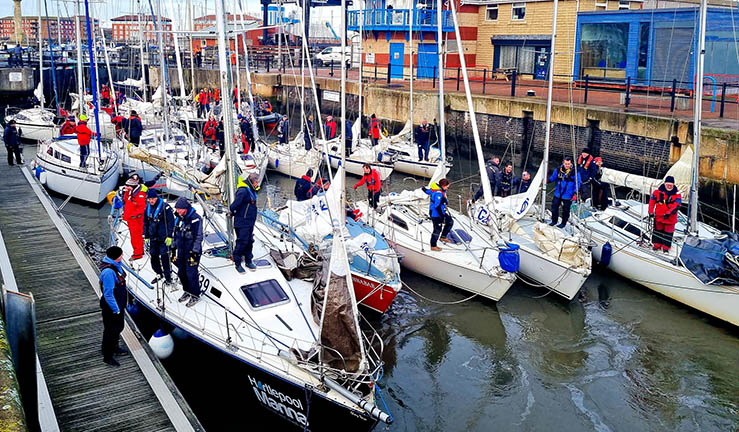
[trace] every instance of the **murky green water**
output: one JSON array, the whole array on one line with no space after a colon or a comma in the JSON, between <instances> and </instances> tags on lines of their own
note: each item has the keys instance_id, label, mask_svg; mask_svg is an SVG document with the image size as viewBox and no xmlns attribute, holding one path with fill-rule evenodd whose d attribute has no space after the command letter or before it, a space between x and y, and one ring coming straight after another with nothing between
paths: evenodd
<instances>
[{"instance_id":1,"label":"murky green water","mask_svg":"<svg viewBox=\"0 0 739 432\"><path fill-rule=\"evenodd\" d=\"M404 289L386 315L373 319L385 342L385 375L381 386L395 422L389 431L490 431L494 430L553 431L731 431L739 429L739 332L629 282L598 266L585 285L585 298L569 302L517 282L499 303L474 299L458 305L436 305ZM194 342L178 343L174 355L163 363L205 427L211 430L226 430L245 418L245 408L261 416L272 416L256 407L244 407L234 396L232 362ZM64 211L75 230L99 251L107 242L107 207L94 209L70 202ZM445 302L463 299L468 295L414 273L404 272L402 278L422 296ZM457 180L476 170L475 162L460 159L450 177ZM266 183L278 186L283 194L292 194L293 181L270 173ZM395 173L386 189L403 189L403 176ZM455 185L453 190L468 195L469 180Z\"/></svg>"}]
</instances>

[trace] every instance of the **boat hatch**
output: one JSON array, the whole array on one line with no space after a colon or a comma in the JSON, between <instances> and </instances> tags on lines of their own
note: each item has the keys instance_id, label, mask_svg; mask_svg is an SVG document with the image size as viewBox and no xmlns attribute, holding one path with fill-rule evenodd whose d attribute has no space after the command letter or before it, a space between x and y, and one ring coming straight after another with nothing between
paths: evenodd
<instances>
[{"instance_id":1,"label":"boat hatch","mask_svg":"<svg viewBox=\"0 0 739 432\"><path fill-rule=\"evenodd\" d=\"M611 219L610 223L636 236L641 237L642 233L639 228L615 216L614 215Z\"/></svg>"},{"instance_id":2,"label":"boat hatch","mask_svg":"<svg viewBox=\"0 0 739 432\"><path fill-rule=\"evenodd\" d=\"M394 224L403 229L408 230L408 226L406 221L400 217L395 214L391 213L390 215L390 219L393 223Z\"/></svg>"},{"instance_id":3,"label":"boat hatch","mask_svg":"<svg viewBox=\"0 0 739 432\"><path fill-rule=\"evenodd\" d=\"M273 279L261 281L251 284L242 286L241 289L244 294L251 305L255 309L281 303L289 302L289 298L278 282Z\"/></svg>"},{"instance_id":4,"label":"boat hatch","mask_svg":"<svg viewBox=\"0 0 739 432\"><path fill-rule=\"evenodd\" d=\"M461 229L457 229L451 231L448 236L449 240L453 243L458 244L471 242L472 238L465 230Z\"/></svg>"}]
</instances>

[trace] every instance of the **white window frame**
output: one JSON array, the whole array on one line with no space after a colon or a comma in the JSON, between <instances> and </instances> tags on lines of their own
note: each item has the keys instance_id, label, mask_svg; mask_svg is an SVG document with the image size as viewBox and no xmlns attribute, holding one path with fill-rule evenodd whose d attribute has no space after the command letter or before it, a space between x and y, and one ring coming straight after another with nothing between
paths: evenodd
<instances>
[{"instance_id":1,"label":"white window frame","mask_svg":"<svg viewBox=\"0 0 739 432\"><path fill-rule=\"evenodd\" d=\"M607 10L608 8L608 0L595 0L595 7L597 11L600 8L602 8L602 10Z\"/></svg>"},{"instance_id":2,"label":"white window frame","mask_svg":"<svg viewBox=\"0 0 739 432\"><path fill-rule=\"evenodd\" d=\"M497 4L492 4L494 5L487 5L485 11L485 21L489 22L493 22L498 21L499 13L499 8ZM488 16L488 11L490 11L491 10L495 10L496 12L496 18L494 19L489 19Z\"/></svg>"},{"instance_id":3,"label":"white window frame","mask_svg":"<svg viewBox=\"0 0 739 432\"><path fill-rule=\"evenodd\" d=\"M629 10L630 8L630 0L619 0L618 9L621 10Z\"/></svg>"},{"instance_id":4,"label":"white window frame","mask_svg":"<svg viewBox=\"0 0 739 432\"><path fill-rule=\"evenodd\" d=\"M512 3L511 14L511 21L516 21L520 22L525 21L526 13L526 3L524 2L521 2L517 3ZM519 8L523 8L524 12L524 14L523 18L516 18L514 13L516 9L521 9Z\"/></svg>"}]
</instances>

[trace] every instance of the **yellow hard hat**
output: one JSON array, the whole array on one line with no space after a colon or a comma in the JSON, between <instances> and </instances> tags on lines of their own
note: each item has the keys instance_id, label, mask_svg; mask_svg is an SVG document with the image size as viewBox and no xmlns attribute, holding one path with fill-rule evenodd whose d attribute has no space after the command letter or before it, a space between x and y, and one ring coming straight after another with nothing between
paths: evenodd
<instances>
[{"instance_id":1,"label":"yellow hard hat","mask_svg":"<svg viewBox=\"0 0 739 432\"><path fill-rule=\"evenodd\" d=\"M87 121L88 117L84 114L82 114L81 116L80 114L79 120L82 121Z\"/></svg>"}]
</instances>

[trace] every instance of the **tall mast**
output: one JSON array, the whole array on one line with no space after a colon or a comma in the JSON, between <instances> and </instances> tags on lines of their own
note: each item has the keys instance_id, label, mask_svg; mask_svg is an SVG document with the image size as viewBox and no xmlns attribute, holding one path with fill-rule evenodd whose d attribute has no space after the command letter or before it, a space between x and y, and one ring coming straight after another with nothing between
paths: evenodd
<instances>
[{"instance_id":1,"label":"tall mast","mask_svg":"<svg viewBox=\"0 0 739 432\"><path fill-rule=\"evenodd\" d=\"M195 96L196 92L195 79L194 64L195 58L194 53L192 33L194 32L194 26L193 9L192 5L191 0L187 0L187 11L189 30L189 37L190 45L189 50L191 54L190 59L191 83L192 95Z\"/></svg>"},{"instance_id":2,"label":"tall mast","mask_svg":"<svg viewBox=\"0 0 739 432\"><path fill-rule=\"evenodd\" d=\"M409 100L409 117L411 129L410 138L410 144L412 147L414 142L413 125L414 124L413 117L414 108L413 105L413 76L414 72L413 63L413 23L415 16L414 0L410 0L409 19L409 63L410 77Z\"/></svg>"},{"instance_id":3,"label":"tall mast","mask_svg":"<svg viewBox=\"0 0 739 432\"><path fill-rule=\"evenodd\" d=\"M37 0L38 14L38 33L39 55L39 85L41 92L40 104L42 109L44 106L44 91L43 60L43 46L42 29L41 6L41 0Z\"/></svg>"},{"instance_id":4,"label":"tall mast","mask_svg":"<svg viewBox=\"0 0 739 432\"><path fill-rule=\"evenodd\" d=\"M83 97L84 90L83 75L83 61L81 45L81 30L80 17L81 13L80 6L80 1L76 0L75 3L76 8L75 31L76 44L77 64L77 88L80 106L80 114L83 114L83 108L85 105Z\"/></svg>"},{"instance_id":5,"label":"tall mast","mask_svg":"<svg viewBox=\"0 0 739 432\"><path fill-rule=\"evenodd\" d=\"M360 35L359 44L360 63L359 74L358 105L359 135L356 142L357 142L361 139L362 123L362 115L363 107L362 98L363 76L364 61L363 58L363 25L365 13L364 9L367 5L362 0L359 5L359 37Z\"/></svg>"},{"instance_id":6,"label":"tall mast","mask_svg":"<svg viewBox=\"0 0 739 432\"><path fill-rule=\"evenodd\" d=\"M47 2L48 1L44 0L44 5L46 16L48 43L49 43L50 61L52 80L54 98L57 111L58 113L60 107L58 98L56 80L55 71L54 52L53 54L52 36L49 17L48 12L48 7ZM42 51L40 51L40 55L42 56ZM89 18L88 20L88 27L89 25ZM39 32L42 30L39 28Z\"/></svg>"},{"instance_id":7,"label":"tall mast","mask_svg":"<svg viewBox=\"0 0 739 432\"><path fill-rule=\"evenodd\" d=\"M238 103L239 111L241 111L241 79L239 57L239 41L242 37L242 34L236 30L236 0L233 1L234 8L233 17L234 41L235 47L234 51L236 71L236 88L237 92L236 99ZM240 10L239 21L243 31L244 29L244 23L243 10ZM234 92L230 89L228 97L228 101L230 102ZM246 53L246 44L244 39L244 49ZM268 24L263 23L265 27Z\"/></svg>"},{"instance_id":8,"label":"tall mast","mask_svg":"<svg viewBox=\"0 0 739 432\"><path fill-rule=\"evenodd\" d=\"M229 93L232 88L231 72L227 42L224 0L216 0L216 10L215 15L217 31L219 70L220 76L221 94L225 95ZM229 103L223 103L224 130L226 166L227 170L227 182L226 182L228 202L233 202L235 194L235 175L233 163L234 155L233 136L234 138L233 128L232 105ZM229 237L231 230L229 226Z\"/></svg>"},{"instance_id":9,"label":"tall mast","mask_svg":"<svg viewBox=\"0 0 739 432\"><path fill-rule=\"evenodd\" d=\"M454 0L450 3L459 57L461 69L463 76L465 92L473 135L474 142L477 155L478 167L480 172L483 194L486 204L491 204L493 201L493 196L485 164L479 132L476 120L476 115L472 101L472 99L463 47L460 34L457 14ZM443 81L440 86L443 87ZM443 121L440 126L443 126Z\"/></svg>"},{"instance_id":10,"label":"tall mast","mask_svg":"<svg viewBox=\"0 0 739 432\"><path fill-rule=\"evenodd\" d=\"M178 20L175 17L176 10L174 6L174 0L170 0L169 4L171 12L172 31L171 33L175 50L175 57L177 65L177 71L180 88L180 96L183 102L186 100L186 93L180 53L178 36L179 34L179 28L177 24ZM187 128L188 133L190 129L189 116L185 116L186 130ZM163 32L164 25L162 25L162 30Z\"/></svg>"},{"instance_id":11,"label":"tall mast","mask_svg":"<svg viewBox=\"0 0 739 432\"><path fill-rule=\"evenodd\" d=\"M303 41L301 41L301 54L300 59L301 63L300 67L301 77L301 91L300 95L301 99L300 103L301 111L301 130L305 135L307 120L305 114L305 107L304 109L305 101L305 51L302 49ZM302 0L301 36L303 40L306 38L305 25L305 20L307 15L306 10L306 0ZM304 142L306 138L304 135ZM309 141L310 137L308 137Z\"/></svg>"},{"instance_id":12,"label":"tall mast","mask_svg":"<svg viewBox=\"0 0 739 432\"><path fill-rule=\"evenodd\" d=\"M341 155L341 166L339 169L341 177L341 185L345 185L346 150L345 152L347 131L346 126L346 62L344 58L346 51L347 24L346 19L347 15L346 10L346 0L341 0L341 66L340 108L341 118L341 143L340 147ZM340 210L346 209L346 190L343 186L340 193ZM346 219L342 214L337 216L340 222L340 226L344 226Z\"/></svg>"},{"instance_id":13,"label":"tall mast","mask_svg":"<svg viewBox=\"0 0 739 432\"><path fill-rule=\"evenodd\" d=\"M90 20L89 5L88 0L84 0L85 4L85 10L87 34L88 52L90 59L90 71L91 89L95 89L97 84L96 69L96 64L93 49L92 35L93 36ZM99 115L98 96L97 92L92 91L94 109L95 125L98 148L98 158L102 159L100 128Z\"/></svg>"},{"instance_id":14,"label":"tall mast","mask_svg":"<svg viewBox=\"0 0 739 432\"><path fill-rule=\"evenodd\" d=\"M111 101L116 113L118 109L115 88L113 82L112 71L110 65L109 58L107 50L107 46L104 31L102 25L100 25L99 28L102 40L102 44L103 48L104 56L109 83L111 95Z\"/></svg>"},{"instance_id":15,"label":"tall mast","mask_svg":"<svg viewBox=\"0 0 739 432\"><path fill-rule=\"evenodd\" d=\"M443 0L437 0L437 40L438 62L439 86L439 99L438 103L439 115L439 127L438 131L442 162L446 159L445 131L444 100L444 76L443 61L442 42L443 34L442 30Z\"/></svg>"},{"instance_id":16,"label":"tall mast","mask_svg":"<svg viewBox=\"0 0 739 432\"><path fill-rule=\"evenodd\" d=\"M550 146L551 124L552 95L553 89L553 81L555 57L555 53L557 30L558 0L554 0L552 30L548 70L548 86L546 110L545 125L545 146L542 164L544 168L544 175L548 177L549 152ZM543 221L546 217L547 181L543 179L541 187L541 200L540 217Z\"/></svg>"},{"instance_id":17,"label":"tall mast","mask_svg":"<svg viewBox=\"0 0 739 432\"><path fill-rule=\"evenodd\" d=\"M247 89L247 95L250 103L251 121L252 130L255 141L259 139L259 130L256 119L256 108L252 91L252 86L251 73L249 64L248 49L245 38L243 39L244 45L244 58ZM244 12L240 0L238 2L239 11L241 16L242 35L246 36L246 29L243 18ZM239 106L241 109L241 102L239 102ZM239 101L241 100L239 93Z\"/></svg>"},{"instance_id":18,"label":"tall mast","mask_svg":"<svg viewBox=\"0 0 739 432\"><path fill-rule=\"evenodd\" d=\"M167 77L168 73L168 69L166 59L164 53L164 39L163 37L164 25L159 26L151 1L149 1L153 24L153 28L157 36L157 42L159 46L160 68L161 75L160 80L160 86L162 90L161 96L162 98L162 109L164 136L165 140L169 138L169 127L168 123L169 119L168 112L168 93L167 89L168 85L168 81ZM157 0L157 11L160 18L159 22L162 22L161 18L162 16L161 0Z\"/></svg>"},{"instance_id":19,"label":"tall mast","mask_svg":"<svg viewBox=\"0 0 739 432\"><path fill-rule=\"evenodd\" d=\"M141 6L139 2L141 0L137 0L138 8L138 18L139 24L138 28L140 43L140 59L141 77L141 81L143 85L142 93L142 98L144 102L147 102L147 94L146 78L144 60L144 36L143 27Z\"/></svg>"},{"instance_id":20,"label":"tall mast","mask_svg":"<svg viewBox=\"0 0 739 432\"><path fill-rule=\"evenodd\" d=\"M694 145L693 162L690 193L690 203L689 207L690 215L690 222L689 227L691 234L697 234L698 230L697 220L698 212L698 189L700 154L701 124L704 71L705 46L706 30L707 8L707 0L702 0L700 8L700 21L696 68L696 88L694 94L695 99L694 106L693 145Z\"/></svg>"}]
</instances>

